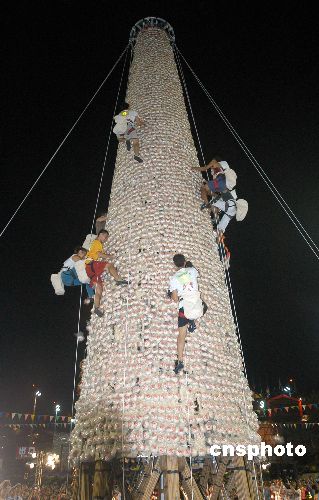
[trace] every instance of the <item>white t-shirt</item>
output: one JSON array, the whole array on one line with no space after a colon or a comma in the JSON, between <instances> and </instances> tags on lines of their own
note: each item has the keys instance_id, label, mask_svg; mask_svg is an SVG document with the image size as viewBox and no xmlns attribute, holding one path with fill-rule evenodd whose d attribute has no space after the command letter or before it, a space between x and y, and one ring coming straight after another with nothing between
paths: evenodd
<instances>
[{"instance_id":1,"label":"white t-shirt","mask_svg":"<svg viewBox=\"0 0 319 500\"><path fill-rule=\"evenodd\" d=\"M75 267L75 262L72 258L72 257L77 254L74 254L66 260L63 264L63 268L67 268L72 269Z\"/></svg>"},{"instance_id":2,"label":"white t-shirt","mask_svg":"<svg viewBox=\"0 0 319 500\"><path fill-rule=\"evenodd\" d=\"M131 122L133 125L137 116L138 118L138 113L135 111L133 111L129 110L127 116L126 115L127 122Z\"/></svg>"},{"instance_id":3,"label":"white t-shirt","mask_svg":"<svg viewBox=\"0 0 319 500\"><path fill-rule=\"evenodd\" d=\"M197 279L199 275L198 271L193 267L191 268L183 268L176 272L170 280L170 284L169 288L170 292L177 290L178 295L180 299L179 303L179 307L182 307L183 293L185 292L198 291L198 284Z\"/></svg>"}]
</instances>

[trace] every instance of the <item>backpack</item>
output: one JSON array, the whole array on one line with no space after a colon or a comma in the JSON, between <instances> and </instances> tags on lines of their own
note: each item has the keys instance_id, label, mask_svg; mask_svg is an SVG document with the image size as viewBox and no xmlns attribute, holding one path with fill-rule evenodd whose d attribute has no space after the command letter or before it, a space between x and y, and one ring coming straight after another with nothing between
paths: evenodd
<instances>
[{"instance_id":1,"label":"backpack","mask_svg":"<svg viewBox=\"0 0 319 500\"><path fill-rule=\"evenodd\" d=\"M236 199L236 205L237 209L236 214L236 219L237 221L241 221L244 220L247 214L248 210L248 203L246 200L242 199L238 199L237 201Z\"/></svg>"},{"instance_id":2,"label":"backpack","mask_svg":"<svg viewBox=\"0 0 319 500\"><path fill-rule=\"evenodd\" d=\"M54 289L56 295L64 295L65 293L64 285L61 278L61 272L57 273L59 274L52 274L50 280L51 278L51 283Z\"/></svg>"},{"instance_id":3,"label":"backpack","mask_svg":"<svg viewBox=\"0 0 319 500\"><path fill-rule=\"evenodd\" d=\"M79 280L81 283L85 283L86 284L90 283L90 279L87 274L86 271L85 265L85 260L80 260L76 262L75 262L74 266Z\"/></svg>"},{"instance_id":4,"label":"backpack","mask_svg":"<svg viewBox=\"0 0 319 500\"><path fill-rule=\"evenodd\" d=\"M93 234L88 234L85 239L84 244L83 242L82 247L86 249L87 250L89 250L92 243L97 237L97 235Z\"/></svg>"},{"instance_id":5,"label":"backpack","mask_svg":"<svg viewBox=\"0 0 319 500\"><path fill-rule=\"evenodd\" d=\"M125 134L127 127L127 119L126 115L122 115L122 113L119 113L121 114L115 116L114 119L116 124L113 129L113 132L117 135Z\"/></svg>"},{"instance_id":6,"label":"backpack","mask_svg":"<svg viewBox=\"0 0 319 500\"><path fill-rule=\"evenodd\" d=\"M226 180L226 187L230 190L234 189L236 185L237 181L237 175L235 171L229 167L229 164L225 161L220 161L219 163L221 166L224 172Z\"/></svg>"},{"instance_id":7,"label":"backpack","mask_svg":"<svg viewBox=\"0 0 319 500\"><path fill-rule=\"evenodd\" d=\"M182 306L184 310L185 317L190 320L195 320L203 316L203 303L201 299L199 291L193 291L191 292L184 292L182 296L183 298Z\"/></svg>"}]
</instances>

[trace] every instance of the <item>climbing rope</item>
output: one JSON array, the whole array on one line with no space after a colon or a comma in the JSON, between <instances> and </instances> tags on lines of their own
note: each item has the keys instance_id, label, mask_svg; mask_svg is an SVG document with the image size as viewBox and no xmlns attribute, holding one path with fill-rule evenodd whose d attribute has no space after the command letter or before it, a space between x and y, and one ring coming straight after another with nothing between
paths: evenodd
<instances>
[{"instance_id":1,"label":"climbing rope","mask_svg":"<svg viewBox=\"0 0 319 500\"><path fill-rule=\"evenodd\" d=\"M276 187L260 164L251 152L248 147L224 114L203 84L184 57L179 49L175 46L176 50L183 60L199 85L227 127L258 173L291 221L304 240L319 261L319 248L295 214Z\"/></svg>"},{"instance_id":2,"label":"climbing rope","mask_svg":"<svg viewBox=\"0 0 319 500\"><path fill-rule=\"evenodd\" d=\"M189 95L187 86L179 56L177 49L174 45L173 49L177 64L177 66L182 82L184 90L187 100L191 115L196 134L197 139L202 159L203 163L203 165L206 165L206 163L198 131L193 111ZM208 179L208 172L206 172L206 175Z\"/></svg>"},{"instance_id":3,"label":"climbing rope","mask_svg":"<svg viewBox=\"0 0 319 500\"><path fill-rule=\"evenodd\" d=\"M69 448L68 457L70 456L71 448L71 442L70 438L72 430L74 414L75 395L76 385L77 364L78 360L78 348L79 340L78 336L80 332L81 309L83 288L81 285L80 290L79 307L78 314L77 337L76 347L75 354L74 373L73 382L72 405L71 406L71 420L70 424L69 443L68 450ZM69 481L70 461L69 457L68 459L67 475L66 482L68 486Z\"/></svg>"},{"instance_id":4,"label":"climbing rope","mask_svg":"<svg viewBox=\"0 0 319 500\"><path fill-rule=\"evenodd\" d=\"M124 500L126 499L125 486L125 469L124 446L124 429L125 401L126 377L127 353L127 347L128 327L129 305L129 296L130 278L131 256L131 247L129 244L128 265L128 273L127 277L128 283L128 289L126 299L126 315L125 326L124 349L124 357L123 380L123 384L122 407L122 433L121 431L122 439L122 474L123 490ZM130 218L128 240L131 241L131 231L132 227L131 218ZM131 201L130 206L128 213L131 214ZM133 198L129 197L130 201Z\"/></svg>"},{"instance_id":5,"label":"climbing rope","mask_svg":"<svg viewBox=\"0 0 319 500\"><path fill-rule=\"evenodd\" d=\"M91 104L114 70L124 55L127 51L129 45L127 45L111 69L97 89L74 123L61 142L45 166L24 197L6 224L3 228L0 233L0 239L6 230L21 208L24 203L27 199L43 175L46 171L61 148L76 126Z\"/></svg>"},{"instance_id":6,"label":"climbing rope","mask_svg":"<svg viewBox=\"0 0 319 500\"><path fill-rule=\"evenodd\" d=\"M186 383L186 390L187 398L186 403L187 409L188 431L188 441L189 451L190 471L191 487L192 495L191 500L193 500L194 496L193 483L192 460L192 449L191 440L192 438L191 433L190 414L189 401L189 397L188 384L189 386L188 377L188 365L187 348L187 344L185 341L184 353L185 351L185 363L186 379L185 377Z\"/></svg>"}]
</instances>

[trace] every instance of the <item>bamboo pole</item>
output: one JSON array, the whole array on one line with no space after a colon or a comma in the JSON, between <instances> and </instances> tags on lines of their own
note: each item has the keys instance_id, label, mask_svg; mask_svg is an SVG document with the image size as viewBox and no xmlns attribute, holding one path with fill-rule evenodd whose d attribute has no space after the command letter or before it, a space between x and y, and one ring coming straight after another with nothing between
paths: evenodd
<instances>
[{"instance_id":1,"label":"bamboo pole","mask_svg":"<svg viewBox=\"0 0 319 500\"><path fill-rule=\"evenodd\" d=\"M254 498L251 494L247 477L245 463L243 457L237 457L234 457L233 462L235 467L234 472L236 486L236 490L238 498L238 500L253 500Z\"/></svg>"},{"instance_id":2,"label":"bamboo pole","mask_svg":"<svg viewBox=\"0 0 319 500\"><path fill-rule=\"evenodd\" d=\"M161 472L160 461L159 459L153 463L151 461L146 465L144 469L142 482L141 482L137 491L133 493L133 500L149 500L156 485L159 479Z\"/></svg>"},{"instance_id":3,"label":"bamboo pole","mask_svg":"<svg viewBox=\"0 0 319 500\"><path fill-rule=\"evenodd\" d=\"M175 456L165 456L161 458L161 468L163 472L164 476L164 495L165 499L174 500L180 500L180 492L179 469L178 458Z\"/></svg>"},{"instance_id":4,"label":"bamboo pole","mask_svg":"<svg viewBox=\"0 0 319 500\"><path fill-rule=\"evenodd\" d=\"M186 460L187 459L183 459L184 463L184 467L181 473L182 481L182 486L189 499L196 500L203 500L203 496L200 491L198 486L195 480L192 476L190 468Z\"/></svg>"},{"instance_id":5,"label":"bamboo pole","mask_svg":"<svg viewBox=\"0 0 319 500\"><path fill-rule=\"evenodd\" d=\"M89 464L87 463L82 463L81 465L80 486L80 500L91 500L90 496L90 490L89 469Z\"/></svg>"},{"instance_id":6,"label":"bamboo pole","mask_svg":"<svg viewBox=\"0 0 319 500\"><path fill-rule=\"evenodd\" d=\"M95 463L95 469L93 485L93 500L112 500L112 496L113 482L111 478L110 474L108 474L108 467L106 462L98 459Z\"/></svg>"},{"instance_id":7,"label":"bamboo pole","mask_svg":"<svg viewBox=\"0 0 319 500\"><path fill-rule=\"evenodd\" d=\"M223 485L223 479L229 462L229 458L225 457L221 457L219 461L218 462L218 469L217 473L214 478L213 483L213 491L211 496L211 500L217 500L219 496L221 489Z\"/></svg>"}]
</instances>

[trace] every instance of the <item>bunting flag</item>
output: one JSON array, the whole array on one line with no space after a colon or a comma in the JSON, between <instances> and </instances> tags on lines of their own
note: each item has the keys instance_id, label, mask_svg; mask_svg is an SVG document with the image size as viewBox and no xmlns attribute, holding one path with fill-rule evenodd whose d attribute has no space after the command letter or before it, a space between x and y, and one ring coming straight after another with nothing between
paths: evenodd
<instances>
[{"instance_id":1,"label":"bunting flag","mask_svg":"<svg viewBox=\"0 0 319 500\"><path fill-rule=\"evenodd\" d=\"M37 424L48 422L71 422L72 418L71 416L67 416L44 415L40 414L38 415L27 413L26 414L15 412L8 412L0 411L0 421L3 421L3 419L8 419L14 422L26 422L39 423Z\"/></svg>"},{"instance_id":2,"label":"bunting flag","mask_svg":"<svg viewBox=\"0 0 319 500\"><path fill-rule=\"evenodd\" d=\"M43 423L37 424L33 424L27 423L29 424L0 424L0 428L2 428L6 427L18 429L25 428L30 428L34 429L38 428L42 428L46 429L51 428L51 429L58 428L62 428L67 429L70 425L71 427L71 423L57 423L59 424L49 423L45 424Z\"/></svg>"},{"instance_id":3,"label":"bunting flag","mask_svg":"<svg viewBox=\"0 0 319 500\"><path fill-rule=\"evenodd\" d=\"M300 406L296 405L292 405L294 406L278 407L273 408L271 409L277 412L278 411L284 411L288 412L291 410L298 410ZM319 407L319 403L308 403L310 404L306 404L302 405L303 410L307 409L306 408L311 410L314 409L318 409ZM259 413L263 413L265 411L264 410L259 408L255 410L255 411ZM269 412L270 409L266 410Z\"/></svg>"}]
</instances>

